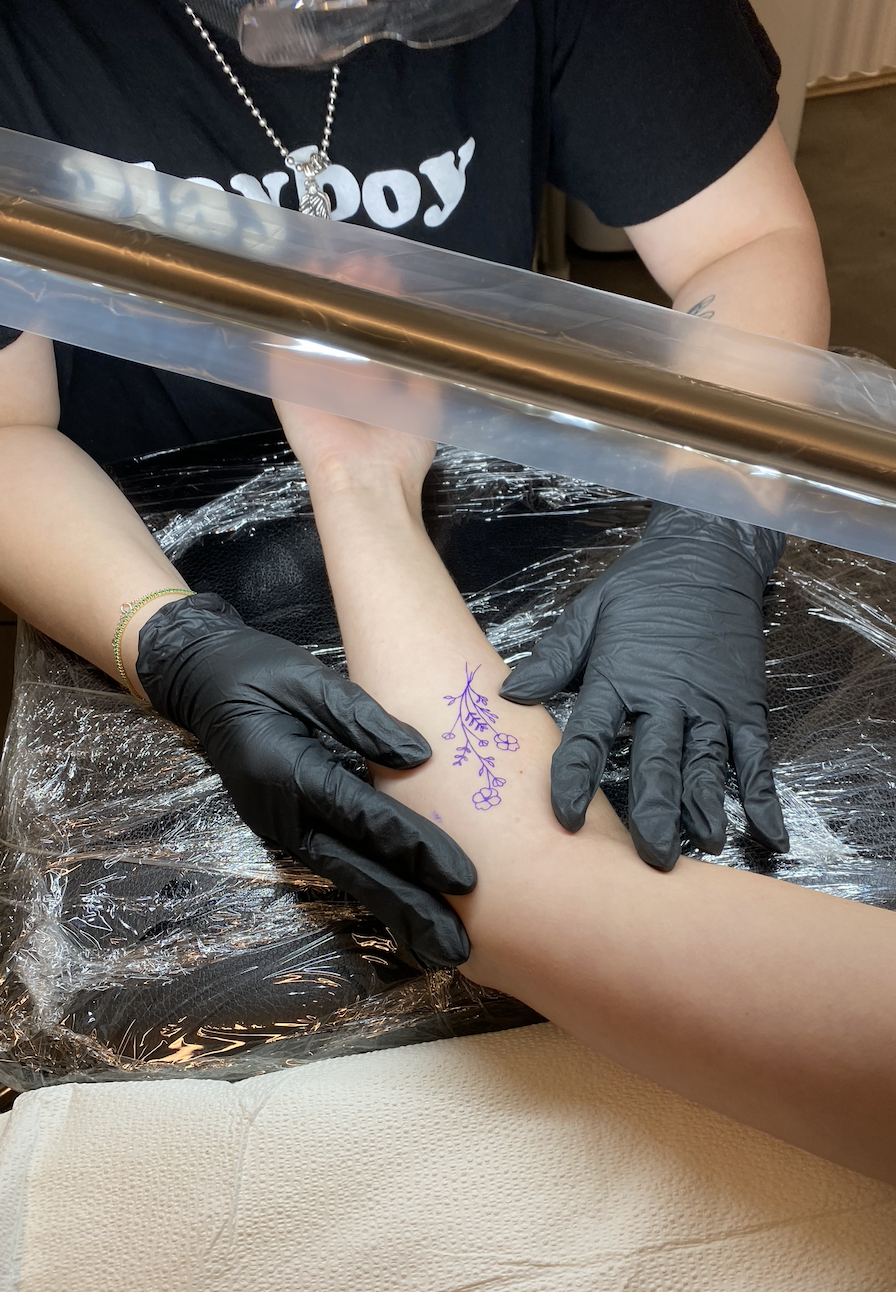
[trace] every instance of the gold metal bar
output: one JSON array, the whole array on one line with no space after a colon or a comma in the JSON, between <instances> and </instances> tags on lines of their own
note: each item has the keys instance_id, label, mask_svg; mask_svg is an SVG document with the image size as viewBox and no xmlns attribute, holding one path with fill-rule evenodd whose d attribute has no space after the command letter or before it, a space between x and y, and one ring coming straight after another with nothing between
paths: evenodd
<instances>
[{"instance_id":1,"label":"gold metal bar","mask_svg":"<svg viewBox=\"0 0 896 1292\"><path fill-rule=\"evenodd\" d=\"M559 340L529 335L492 321L476 319L279 266L270 265L23 198L0 194L0 257L200 312L222 322L235 322L289 336L322 339L372 359L467 385L480 391L593 421L624 427L664 444L672 443L889 500L896 500L896 432L804 409L633 362L617 360Z\"/></svg>"}]
</instances>

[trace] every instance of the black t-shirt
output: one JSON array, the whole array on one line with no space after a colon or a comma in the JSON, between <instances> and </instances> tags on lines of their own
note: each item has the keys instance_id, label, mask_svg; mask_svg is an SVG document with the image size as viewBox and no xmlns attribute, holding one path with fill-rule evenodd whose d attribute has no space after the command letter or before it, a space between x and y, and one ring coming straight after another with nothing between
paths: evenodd
<instances>
[{"instance_id":1,"label":"black t-shirt","mask_svg":"<svg viewBox=\"0 0 896 1292\"><path fill-rule=\"evenodd\" d=\"M385 40L358 51L343 62L330 149L334 216L506 264L530 266L543 184L547 180L586 203L602 221L615 226L642 222L678 205L724 174L758 141L775 116L778 61L747 0L521 0L496 30L464 45L422 52ZM0 8L0 125L296 208L296 181L191 24L179 0L4 0ZM261 429L276 421L265 399L68 346L57 345L63 430L101 461ZM235 42L214 31L215 39L268 122L290 150L316 145L322 135L330 72L259 68L244 61Z\"/></svg>"}]
</instances>

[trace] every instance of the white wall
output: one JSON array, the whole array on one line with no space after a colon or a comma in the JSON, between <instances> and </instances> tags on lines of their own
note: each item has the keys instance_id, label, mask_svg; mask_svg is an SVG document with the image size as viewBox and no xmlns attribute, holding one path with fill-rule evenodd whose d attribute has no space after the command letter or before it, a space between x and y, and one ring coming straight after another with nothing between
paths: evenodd
<instances>
[{"instance_id":1,"label":"white wall","mask_svg":"<svg viewBox=\"0 0 896 1292\"><path fill-rule=\"evenodd\" d=\"M815 12L814 31L807 78L810 82L822 77L840 77L856 72L875 73L885 67L896 67L896 0L811 0ZM779 0L784 5L790 0Z\"/></svg>"},{"instance_id":2,"label":"white wall","mask_svg":"<svg viewBox=\"0 0 896 1292\"><path fill-rule=\"evenodd\" d=\"M751 0L782 60L778 122L792 155L797 151L807 84L823 76L837 77L856 72L878 72L883 66L896 66L896 0ZM603 227L583 203L568 201L567 230L578 245L594 251L622 251L632 246L623 232ZM565 256L556 251L558 265L565 264Z\"/></svg>"},{"instance_id":3,"label":"white wall","mask_svg":"<svg viewBox=\"0 0 896 1292\"><path fill-rule=\"evenodd\" d=\"M796 152L801 127L806 85L812 77L811 73L815 28L819 18L819 5L829 0L752 0L753 6L766 29L782 61L782 74L779 86L780 103L778 122L792 155ZM833 3L848 5L856 0L833 0ZM896 4L896 0L885 0L889 4Z\"/></svg>"}]
</instances>

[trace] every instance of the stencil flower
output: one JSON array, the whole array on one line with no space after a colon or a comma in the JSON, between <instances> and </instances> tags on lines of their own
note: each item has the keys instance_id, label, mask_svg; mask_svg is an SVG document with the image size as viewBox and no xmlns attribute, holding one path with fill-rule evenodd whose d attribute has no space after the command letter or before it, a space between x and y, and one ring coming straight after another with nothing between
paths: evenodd
<instances>
[{"instance_id":1,"label":"stencil flower","mask_svg":"<svg viewBox=\"0 0 896 1292\"><path fill-rule=\"evenodd\" d=\"M500 804L502 800L496 789L490 786L479 790L473 794L472 800L477 810L484 811Z\"/></svg>"},{"instance_id":2,"label":"stencil flower","mask_svg":"<svg viewBox=\"0 0 896 1292\"><path fill-rule=\"evenodd\" d=\"M473 766L478 764L477 775L480 780L485 780L485 785L471 796L477 810L486 810L502 802L497 790L506 784L505 779L496 773L494 756L482 752L493 742L495 748L507 752L516 752L519 748L519 741L512 734L496 732L497 715L488 708L488 698L477 691L473 684L478 668L471 669L465 665L465 684L460 694L444 696L445 701L455 712L455 721L450 731L443 733L443 740L460 739L454 750L453 767L464 766L469 759Z\"/></svg>"}]
</instances>

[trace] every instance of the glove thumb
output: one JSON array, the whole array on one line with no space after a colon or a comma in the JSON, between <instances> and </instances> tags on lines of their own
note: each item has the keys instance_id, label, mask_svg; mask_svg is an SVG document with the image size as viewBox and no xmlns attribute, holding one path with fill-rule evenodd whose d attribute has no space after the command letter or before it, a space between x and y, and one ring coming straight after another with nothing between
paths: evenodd
<instances>
[{"instance_id":1,"label":"glove thumb","mask_svg":"<svg viewBox=\"0 0 896 1292\"><path fill-rule=\"evenodd\" d=\"M533 705L544 701L567 687L586 665L593 643L600 611L602 591L599 580L582 592L538 642L529 658L520 662L500 689L501 697L515 703Z\"/></svg>"}]
</instances>

